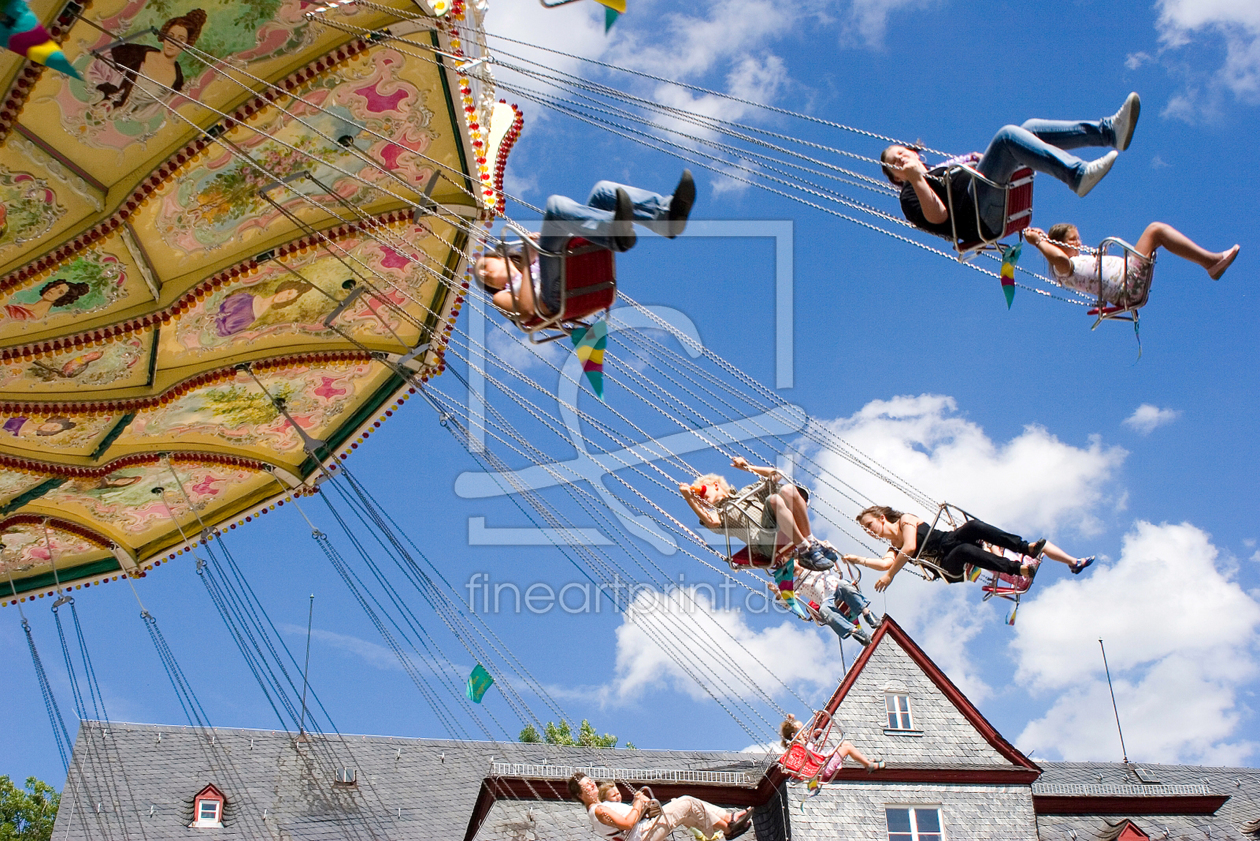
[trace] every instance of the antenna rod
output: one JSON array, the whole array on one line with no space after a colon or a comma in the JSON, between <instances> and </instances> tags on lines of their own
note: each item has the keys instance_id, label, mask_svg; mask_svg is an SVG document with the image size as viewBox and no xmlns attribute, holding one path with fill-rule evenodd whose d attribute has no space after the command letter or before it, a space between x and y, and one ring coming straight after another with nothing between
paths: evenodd
<instances>
[{"instance_id":1,"label":"antenna rod","mask_svg":"<svg viewBox=\"0 0 1260 841\"><path fill-rule=\"evenodd\" d=\"M1118 731L1122 749L1123 760L1126 765L1129 763L1125 746L1113 687L1105 652L1105 647L1100 637L1099 641L1105 668Z\"/></svg>"},{"instance_id":2,"label":"antenna rod","mask_svg":"<svg viewBox=\"0 0 1260 841\"><path fill-rule=\"evenodd\" d=\"M308 630L304 671L303 678L303 689L301 715L299 730L299 736L304 735L304 724L306 708L306 700L308 681L311 631L312 626L314 593L309 596L308 621Z\"/></svg>"}]
</instances>

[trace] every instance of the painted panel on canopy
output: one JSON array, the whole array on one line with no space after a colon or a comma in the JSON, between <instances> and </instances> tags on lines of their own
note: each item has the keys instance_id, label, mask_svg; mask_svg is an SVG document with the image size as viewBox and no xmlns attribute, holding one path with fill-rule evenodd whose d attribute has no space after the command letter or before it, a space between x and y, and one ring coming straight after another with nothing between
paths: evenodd
<instances>
[{"instance_id":1,"label":"painted panel on canopy","mask_svg":"<svg viewBox=\"0 0 1260 841\"><path fill-rule=\"evenodd\" d=\"M0 414L0 451L29 458L55 461L58 456L90 456L105 437L114 427L122 416L115 414L92 415L84 414Z\"/></svg>"},{"instance_id":2,"label":"painted panel on canopy","mask_svg":"<svg viewBox=\"0 0 1260 841\"><path fill-rule=\"evenodd\" d=\"M15 498L47 481L51 477L47 475L16 470L9 468L0 468L0 504L6 504Z\"/></svg>"},{"instance_id":3,"label":"painted panel on canopy","mask_svg":"<svg viewBox=\"0 0 1260 841\"><path fill-rule=\"evenodd\" d=\"M103 209L103 196L79 176L63 166L26 138L11 131L0 148L0 262L5 271L39 253L51 244L51 240Z\"/></svg>"},{"instance_id":4,"label":"painted panel on canopy","mask_svg":"<svg viewBox=\"0 0 1260 841\"><path fill-rule=\"evenodd\" d=\"M437 76L412 63L404 66L403 56L395 50L379 46L306 83L299 91L308 104L292 102L287 106L293 117L270 108L229 130L226 135L264 169L265 173L217 143L151 196L135 219L135 229L146 233L144 246L160 276L171 279L187 270L189 257L220 257L251 253L282 236L291 237L297 228L258 194L270 182L306 171L365 214L405 205L381 190L414 198L432 170L418 153L426 154L436 136L429 128L435 107L445 110L444 92ZM317 227L327 227L330 212L353 221L354 215L305 178L289 187L277 187L271 195L289 211ZM359 153L343 148L335 138L354 136ZM368 130L391 139L379 141Z\"/></svg>"},{"instance_id":5,"label":"painted panel on canopy","mask_svg":"<svg viewBox=\"0 0 1260 841\"><path fill-rule=\"evenodd\" d=\"M86 23L78 21L63 42L72 64L84 79L76 80L54 73L44 73L21 117L21 122L54 142L61 153L101 183L113 185L121 174L146 173L194 134L189 124L170 112L170 108L202 125L218 121L207 108L228 112L246 97L236 77L254 89L258 84L238 74L230 78L201 59L198 50L226 60L257 77L279 80L348 40L346 33L304 19L310 3L298 0L97 0L89 7L88 16L112 34L141 33L148 28L185 33L193 49L184 49L146 33L110 50L116 66L91 54L117 40ZM338 15L352 25L373 28L392 18L386 14L351 5ZM130 85L123 67L137 72ZM57 127L55 141L48 128Z\"/></svg>"},{"instance_id":6,"label":"painted panel on canopy","mask_svg":"<svg viewBox=\"0 0 1260 841\"><path fill-rule=\"evenodd\" d=\"M409 224L391 227L385 237L394 247L361 235L340 241L336 257L321 248L263 263L251 277L214 290L162 330L158 355L163 369L201 363L213 356L230 356L247 347L254 350L344 343L340 336L324 326L324 319L348 293L342 284L355 278L347 264L382 292L379 297L368 292L337 318L336 327L368 345L399 349L391 331L412 346L421 333L415 322L401 318L395 307L405 308L421 324L430 314L431 299L438 284L434 272L441 272L441 262L430 255L434 250L443 256L447 245L428 235L428 228ZM408 256L424 256L427 270Z\"/></svg>"},{"instance_id":7,"label":"painted panel on canopy","mask_svg":"<svg viewBox=\"0 0 1260 841\"><path fill-rule=\"evenodd\" d=\"M11 574L15 579L29 577L51 571L54 560L58 570L64 570L109 554L106 550L78 535L59 529L53 524L48 525L46 538L43 523L31 523L6 527L0 538L4 550L0 551L0 571L7 577Z\"/></svg>"},{"instance_id":8,"label":"painted panel on canopy","mask_svg":"<svg viewBox=\"0 0 1260 841\"><path fill-rule=\"evenodd\" d=\"M111 457L137 451L151 451L174 447L203 446L271 461L279 460L295 467L305 459L299 436L249 376L242 371L233 379L195 389L163 406L140 411L111 448ZM323 437L339 427L392 373L384 366L372 361L301 365L263 372L258 377L271 395L284 399L295 420L313 437Z\"/></svg>"},{"instance_id":9,"label":"painted panel on canopy","mask_svg":"<svg viewBox=\"0 0 1260 841\"><path fill-rule=\"evenodd\" d=\"M32 361L13 361L0 365L0 397L11 397L15 395L38 394L42 397L61 394L65 400L76 401L83 399L84 393L143 386L149 382L149 370L154 338L152 331L118 337L99 345L37 355Z\"/></svg>"},{"instance_id":10,"label":"painted panel on canopy","mask_svg":"<svg viewBox=\"0 0 1260 841\"><path fill-rule=\"evenodd\" d=\"M23 334L41 335L50 331L79 325L87 316L97 320L100 316L152 302L153 298L121 236L117 232L102 245L82 251L50 272L29 280L20 286L0 295L0 334L5 344L18 344L24 341Z\"/></svg>"},{"instance_id":11,"label":"painted panel on canopy","mask_svg":"<svg viewBox=\"0 0 1260 841\"><path fill-rule=\"evenodd\" d=\"M199 527L176 483L175 477L165 463L159 463L123 468L101 477L69 480L28 507L33 514L51 506L65 513L98 523L127 536L133 546L148 542L175 530L167 506L186 530L198 531ZM210 523L225 506L276 482L269 473L251 468L225 465L198 465L175 461L174 468L198 515Z\"/></svg>"}]
</instances>

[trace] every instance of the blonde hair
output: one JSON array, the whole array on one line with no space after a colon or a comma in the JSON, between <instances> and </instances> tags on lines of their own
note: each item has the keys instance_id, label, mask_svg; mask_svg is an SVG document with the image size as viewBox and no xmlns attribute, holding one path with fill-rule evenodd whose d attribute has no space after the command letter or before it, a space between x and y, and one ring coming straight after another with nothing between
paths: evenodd
<instances>
[{"instance_id":1,"label":"blonde hair","mask_svg":"<svg viewBox=\"0 0 1260 841\"><path fill-rule=\"evenodd\" d=\"M697 484L704 485L713 485L727 496L730 496L733 492L733 486L721 475L714 473L709 473L697 477L693 482L693 486Z\"/></svg>"},{"instance_id":2,"label":"blonde hair","mask_svg":"<svg viewBox=\"0 0 1260 841\"><path fill-rule=\"evenodd\" d=\"M607 800L609 792L617 789L617 784L609 780L598 785L599 800L603 801Z\"/></svg>"}]
</instances>

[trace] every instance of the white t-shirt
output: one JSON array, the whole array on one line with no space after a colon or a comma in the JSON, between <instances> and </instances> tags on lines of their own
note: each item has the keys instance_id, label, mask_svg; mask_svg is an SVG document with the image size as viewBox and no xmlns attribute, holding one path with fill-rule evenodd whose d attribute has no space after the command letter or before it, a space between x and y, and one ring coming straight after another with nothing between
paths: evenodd
<instances>
[{"instance_id":1,"label":"white t-shirt","mask_svg":"<svg viewBox=\"0 0 1260 841\"><path fill-rule=\"evenodd\" d=\"M602 806L610 813L621 818L627 817L632 809L632 805L628 803L610 802L602 802L588 807L588 815L594 831L603 837L611 839L619 838L625 841L640 841L639 823L629 830L621 830L615 827L602 823L595 813L596 808Z\"/></svg>"},{"instance_id":2,"label":"white t-shirt","mask_svg":"<svg viewBox=\"0 0 1260 841\"><path fill-rule=\"evenodd\" d=\"M519 270L512 264L509 268L509 277L508 286L517 298L519 298L523 276ZM530 269L531 278L538 279L540 270L538 258L536 258L531 262Z\"/></svg>"},{"instance_id":3,"label":"white t-shirt","mask_svg":"<svg viewBox=\"0 0 1260 841\"><path fill-rule=\"evenodd\" d=\"M1125 296L1125 260L1122 256L1108 255L1101 258L1102 299L1113 304L1127 303L1122 298L1136 299L1141 297L1144 281L1149 281L1149 261L1130 256L1128 263L1128 283L1129 293ZM1056 281L1061 285L1089 295L1099 296L1099 258L1094 255L1079 254L1070 258L1071 272L1065 276L1051 269Z\"/></svg>"}]
</instances>

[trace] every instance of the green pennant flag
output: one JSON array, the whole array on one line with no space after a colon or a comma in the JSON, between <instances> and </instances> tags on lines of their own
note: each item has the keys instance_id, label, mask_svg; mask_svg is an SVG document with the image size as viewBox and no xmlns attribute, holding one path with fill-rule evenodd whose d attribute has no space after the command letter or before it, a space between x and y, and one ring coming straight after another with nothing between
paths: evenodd
<instances>
[{"instance_id":1,"label":"green pennant flag","mask_svg":"<svg viewBox=\"0 0 1260 841\"><path fill-rule=\"evenodd\" d=\"M476 703L480 703L487 690L493 685L494 681L491 675L481 664L476 664L469 677L466 688L466 695L468 699Z\"/></svg>"},{"instance_id":2,"label":"green pennant flag","mask_svg":"<svg viewBox=\"0 0 1260 841\"><path fill-rule=\"evenodd\" d=\"M609 31L620 15L626 11L626 0L595 0L605 7L605 34Z\"/></svg>"}]
</instances>

